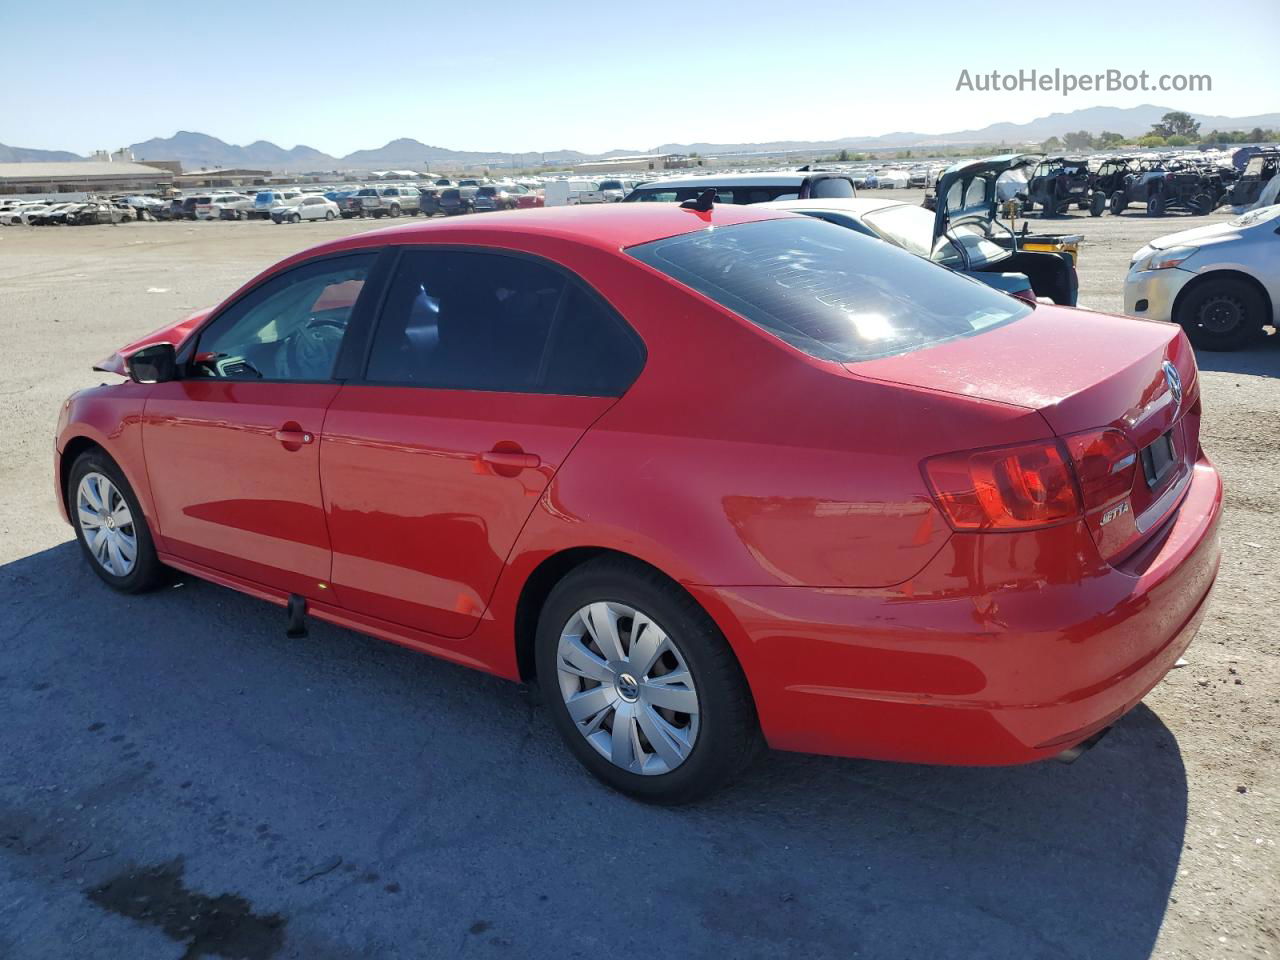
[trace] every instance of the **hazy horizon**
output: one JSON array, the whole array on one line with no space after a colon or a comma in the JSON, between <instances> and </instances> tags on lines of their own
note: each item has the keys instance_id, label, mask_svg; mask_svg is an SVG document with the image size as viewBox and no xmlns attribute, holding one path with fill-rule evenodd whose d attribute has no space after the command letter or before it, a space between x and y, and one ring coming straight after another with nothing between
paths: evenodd
<instances>
[{"instance_id":1,"label":"hazy horizon","mask_svg":"<svg viewBox=\"0 0 1280 960\"><path fill-rule=\"evenodd\" d=\"M76 35L113 37L109 44L77 44L49 70L48 44L14 43L0 63L0 85L20 94L0 118L0 143L87 155L187 129L242 145L265 139L288 149L301 144L337 157L406 137L449 149L499 153L645 151L664 143L828 140L905 131L936 134L1100 106L1128 107L1152 103L1200 113L1243 117L1275 111L1274 52L1261 42L1208 46L1184 25L1204 17L1204 2L1172 0L1139 25L1100 0L1083 0L1054 12L1062 47L1046 52L1036 10L971 26L952 3L922 0L899 22L886 22L883 8L817 0L782 21L776 4L747 0L731 11L702 11L660 0L638 15L563 3L534 12L512 0L498 0L472 17L439 3L402 15L382 33L385 14L354 16L336 0L319 0L294 10L229 0L214 15L183 23L184 10L148 0L125 0L106 6L74 0L58 10L60 22L76 24ZM1129 93L980 92L955 90L961 72L1032 69L1086 74L1116 69L1132 73L1210 75L1212 92L1136 91ZM1240 0L1229 16L1255 38L1280 36L1280 5L1271 0ZM334 40L331 52L304 49L318 34ZM430 45L431 27L462 32ZM348 32L378 41L349 43Z\"/></svg>"}]
</instances>

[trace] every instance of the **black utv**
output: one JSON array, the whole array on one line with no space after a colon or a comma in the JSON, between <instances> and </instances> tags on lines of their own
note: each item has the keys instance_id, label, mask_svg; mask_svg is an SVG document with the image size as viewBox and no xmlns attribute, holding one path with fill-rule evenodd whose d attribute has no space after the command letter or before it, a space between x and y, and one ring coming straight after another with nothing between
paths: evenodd
<instances>
[{"instance_id":1,"label":"black utv","mask_svg":"<svg viewBox=\"0 0 1280 960\"><path fill-rule=\"evenodd\" d=\"M1094 175L1083 158L1051 157L1043 160L1037 165L1028 181L1026 192L1027 198L1022 209L1027 213L1039 205L1043 217L1052 217L1064 214L1073 203L1080 209L1088 209L1092 216L1099 216L1105 208L1106 198L1096 202L1093 195Z\"/></svg>"},{"instance_id":2,"label":"black utv","mask_svg":"<svg viewBox=\"0 0 1280 960\"><path fill-rule=\"evenodd\" d=\"M1124 175L1110 197L1110 208L1113 215L1120 215L1133 203L1144 205L1148 216L1162 216L1170 210L1179 209L1195 214L1207 214L1217 207L1220 197L1214 195L1218 189L1211 176L1191 165L1157 160L1143 160L1136 163L1136 168Z\"/></svg>"}]
</instances>

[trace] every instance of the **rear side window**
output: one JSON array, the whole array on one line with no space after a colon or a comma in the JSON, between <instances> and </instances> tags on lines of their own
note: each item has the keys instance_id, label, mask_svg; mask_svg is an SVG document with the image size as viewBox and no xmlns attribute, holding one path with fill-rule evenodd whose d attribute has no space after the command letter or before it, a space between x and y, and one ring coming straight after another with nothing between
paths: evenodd
<instances>
[{"instance_id":1,"label":"rear side window","mask_svg":"<svg viewBox=\"0 0 1280 960\"><path fill-rule=\"evenodd\" d=\"M1028 315L1030 306L884 242L808 217L756 222L685 234L630 248L629 253L814 357L839 362L853 362L900 354L981 332Z\"/></svg>"},{"instance_id":2,"label":"rear side window","mask_svg":"<svg viewBox=\"0 0 1280 960\"><path fill-rule=\"evenodd\" d=\"M562 272L535 260L492 253L428 250L405 250L393 277L376 330L366 376L367 381L437 388L590 396L618 396L631 384L643 364L643 352L637 337L604 303Z\"/></svg>"}]
</instances>

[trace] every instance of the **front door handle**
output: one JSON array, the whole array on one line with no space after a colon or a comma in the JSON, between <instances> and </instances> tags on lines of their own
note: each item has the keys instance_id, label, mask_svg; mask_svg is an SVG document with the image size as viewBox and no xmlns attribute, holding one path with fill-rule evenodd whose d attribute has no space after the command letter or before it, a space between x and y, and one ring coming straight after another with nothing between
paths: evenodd
<instances>
[{"instance_id":1,"label":"front door handle","mask_svg":"<svg viewBox=\"0 0 1280 960\"><path fill-rule=\"evenodd\" d=\"M520 452L501 450L490 450L479 455L482 461L493 466L516 470L527 469L537 469L541 464L541 460L538 455Z\"/></svg>"},{"instance_id":2,"label":"front door handle","mask_svg":"<svg viewBox=\"0 0 1280 960\"><path fill-rule=\"evenodd\" d=\"M274 435L276 440L287 446L291 445L295 446L312 443L314 439L313 434L299 429L286 427L277 430Z\"/></svg>"}]
</instances>

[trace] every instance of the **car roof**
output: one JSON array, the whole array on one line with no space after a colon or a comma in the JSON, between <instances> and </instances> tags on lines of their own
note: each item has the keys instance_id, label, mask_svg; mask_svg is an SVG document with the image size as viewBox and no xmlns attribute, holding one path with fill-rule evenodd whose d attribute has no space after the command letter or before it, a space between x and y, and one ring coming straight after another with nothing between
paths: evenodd
<instances>
[{"instance_id":1,"label":"car roof","mask_svg":"<svg viewBox=\"0 0 1280 960\"><path fill-rule=\"evenodd\" d=\"M498 237L559 239L612 251L660 239L711 228L788 217L788 213L755 205L718 204L706 212L682 208L676 203L643 203L552 207L493 213L473 218L452 218L392 227L356 234L309 250L290 261L320 254L387 244L450 243L493 244Z\"/></svg>"},{"instance_id":2,"label":"car roof","mask_svg":"<svg viewBox=\"0 0 1280 960\"><path fill-rule=\"evenodd\" d=\"M823 172L799 172L792 170L738 173L706 174L648 180L641 185L646 188L691 187L720 184L749 187L756 186L798 186L811 177L817 175L833 175L838 177L843 175Z\"/></svg>"}]
</instances>

